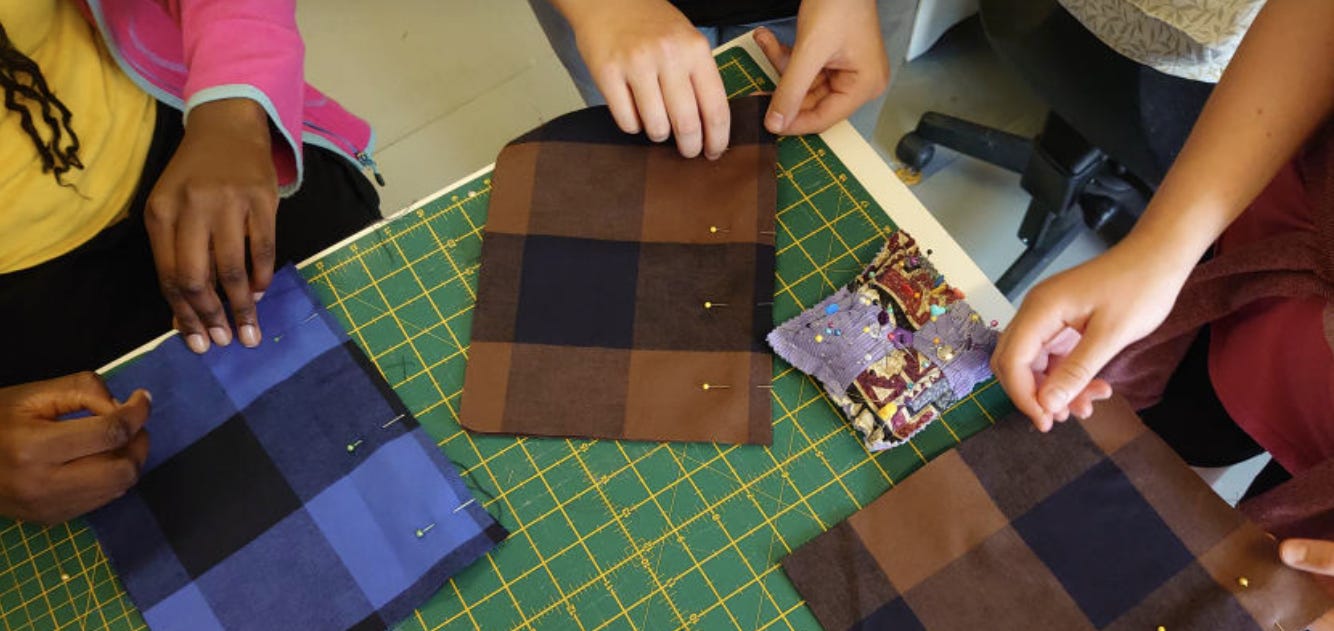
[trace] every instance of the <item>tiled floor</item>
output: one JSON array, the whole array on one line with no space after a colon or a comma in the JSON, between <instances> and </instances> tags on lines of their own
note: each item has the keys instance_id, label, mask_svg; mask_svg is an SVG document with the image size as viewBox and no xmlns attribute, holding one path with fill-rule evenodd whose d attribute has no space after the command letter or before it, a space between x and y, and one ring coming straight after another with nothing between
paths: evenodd
<instances>
[{"instance_id":1,"label":"tiled floor","mask_svg":"<svg viewBox=\"0 0 1334 631\"><path fill-rule=\"evenodd\" d=\"M582 106L580 98L547 43L525 0L401 0L390 3L369 3L356 0L325 0L299 3L298 16L307 44L307 78L371 121L378 133L377 159L389 185L381 190L383 210L389 214L492 162L505 142L546 120ZM1039 130L1045 107L988 48L976 19L954 28L925 55L897 70L876 126L859 124L883 156L891 159L895 144L924 111L935 110L1030 137ZM941 149L913 191L994 281L1023 249L1015 235L1029 198L1019 187L1019 175ZM1264 460L1259 460L1222 472L1204 472L1223 496L1235 501ZM1047 276L1088 259L1105 249L1097 238L1087 233L1078 238L1046 272Z\"/></svg>"}]
</instances>

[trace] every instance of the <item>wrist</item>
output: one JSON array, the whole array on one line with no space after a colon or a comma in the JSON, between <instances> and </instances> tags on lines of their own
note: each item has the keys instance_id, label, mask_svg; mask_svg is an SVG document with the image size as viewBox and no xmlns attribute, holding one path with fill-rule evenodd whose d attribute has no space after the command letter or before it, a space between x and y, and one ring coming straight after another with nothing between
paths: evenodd
<instances>
[{"instance_id":1,"label":"wrist","mask_svg":"<svg viewBox=\"0 0 1334 631\"><path fill-rule=\"evenodd\" d=\"M1178 280L1183 282L1207 251L1212 241L1202 241L1187 228L1183 229L1167 226L1142 225L1137 227L1113 248L1122 254L1129 264L1151 269L1154 274Z\"/></svg>"},{"instance_id":2,"label":"wrist","mask_svg":"<svg viewBox=\"0 0 1334 631\"><path fill-rule=\"evenodd\" d=\"M186 131L220 131L233 136L267 144L270 138L268 117L263 107L253 100L245 98L226 98L202 103L191 109L186 125Z\"/></svg>"},{"instance_id":3,"label":"wrist","mask_svg":"<svg viewBox=\"0 0 1334 631\"><path fill-rule=\"evenodd\" d=\"M1209 188L1202 186L1180 187L1168 179L1153 197L1142 216L1123 242L1142 255L1147 256L1170 268L1186 274L1195 266L1239 213L1228 199L1219 199Z\"/></svg>"}]
</instances>

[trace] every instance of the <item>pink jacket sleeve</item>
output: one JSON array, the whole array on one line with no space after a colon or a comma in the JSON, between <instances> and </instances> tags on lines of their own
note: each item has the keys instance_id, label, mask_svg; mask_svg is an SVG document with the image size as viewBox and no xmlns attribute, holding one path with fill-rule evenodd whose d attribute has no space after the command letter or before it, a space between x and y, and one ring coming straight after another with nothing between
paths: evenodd
<instances>
[{"instance_id":1,"label":"pink jacket sleeve","mask_svg":"<svg viewBox=\"0 0 1334 631\"><path fill-rule=\"evenodd\" d=\"M284 142L274 142L275 164L283 195L293 191L300 185L304 81L304 45L297 27L294 0L167 0L167 9L180 23L187 74L183 95L187 122L190 111L200 104L216 100L239 97L252 99L263 107Z\"/></svg>"}]
</instances>

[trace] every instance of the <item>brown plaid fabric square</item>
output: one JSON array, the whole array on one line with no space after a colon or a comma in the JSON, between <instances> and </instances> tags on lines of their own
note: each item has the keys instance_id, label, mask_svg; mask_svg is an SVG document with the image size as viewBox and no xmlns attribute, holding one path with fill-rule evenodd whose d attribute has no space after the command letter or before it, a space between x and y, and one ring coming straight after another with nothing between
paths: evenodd
<instances>
[{"instance_id":1,"label":"brown plaid fabric square","mask_svg":"<svg viewBox=\"0 0 1334 631\"><path fill-rule=\"evenodd\" d=\"M605 107L582 110L554 120L510 143L498 157L484 237L460 423L473 431L557 436L768 444L771 440L771 356L763 339L772 321L776 188L774 139L761 125L768 97L748 97L731 101L732 122L729 149L719 161L680 158L673 144L656 144L618 130Z\"/></svg>"},{"instance_id":2,"label":"brown plaid fabric square","mask_svg":"<svg viewBox=\"0 0 1334 631\"><path fill-rule=\"evenodd\" d=\"M1143 426L1123 400L1102 403L1091 420L1058 425L1050 434L1038 434L1022 416L1012 416L943 455L846 520L797 549L782 562L786 572L825 629L1060 630L1300 630L1334 606L1332 601L1310 578L1279 563L1275 541L1226 504L1155 435Z\"/></svg>"}]
</instances>

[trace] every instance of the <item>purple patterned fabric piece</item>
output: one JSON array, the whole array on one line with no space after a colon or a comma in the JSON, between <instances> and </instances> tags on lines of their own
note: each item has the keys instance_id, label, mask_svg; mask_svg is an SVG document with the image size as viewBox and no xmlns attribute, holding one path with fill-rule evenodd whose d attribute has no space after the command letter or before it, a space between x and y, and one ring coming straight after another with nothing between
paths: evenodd
<instances>
[{"instance_id":1,"label":"purple patterned fabric piece","mask_svg":"<svg viewBox=\"0 0 1334 631\"><path fill-rule=\"evenodd\" d=\"M832 393L842 393L866 367L881 359L897 346L882 331L878 318L884 311L879 305L857 297L846 286L818 304L780 326L768 335L767 340L777 353L799 370L815 377Z\"/></svg>"},{"instance_id":2,"label":"purple patterned fabric piece","mask_svg":"<svg viewBox=\"0 0 1334 631\"><path fill-rule=\"evenodd\" d=\"M823 301L777 327L767 338L777 354L801 371L814 377L862 436L868 450L877 451L903 444L990 378L989 360L998 336L964 301L964 293L950 286L908 235L900 231L888 235L884 247L858 277Z\"/></svg>"},{"instance_id":3,"label":"purple patterned fabric piece","mask_svg":"<svg viewBox=\"0 0 1334 631\"><path fill-rule=\"evenodd\" d=\"M960 301L949 305L945 313L923 326L913 339L913 348L940 365L957 399L965 398L976 385L992 377L989 365L990 357L997 343L998 333L987 325L966 303Z\"/></svg>"}]
</instances>

